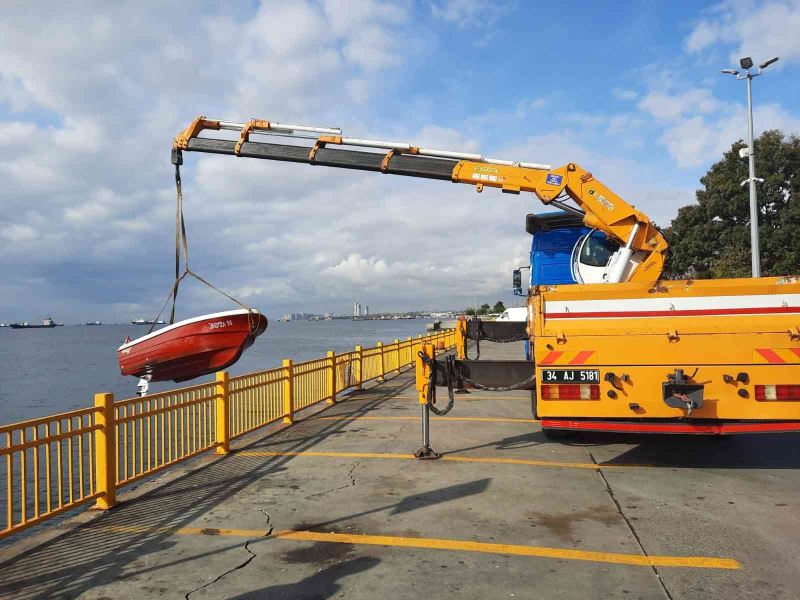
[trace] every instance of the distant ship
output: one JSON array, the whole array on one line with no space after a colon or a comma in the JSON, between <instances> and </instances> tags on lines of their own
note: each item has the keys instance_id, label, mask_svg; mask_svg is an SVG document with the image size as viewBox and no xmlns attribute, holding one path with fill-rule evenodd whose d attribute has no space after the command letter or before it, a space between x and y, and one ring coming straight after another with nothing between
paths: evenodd
<instances>
[{"instance_id":1,"label":"distant ship","mask_svg":"<svg viewBox=\"0 0 800 600\"><path fill-rule=\"evenodd\" d=\"M96 321L88 322L84 323L85 326L98 326L102 325L101 321L97 320Z\"/></svg>"},{"instance_id":2,"label":"distant ship","mask_svg":"<svg viewBox=\"0 0 800 600\"><path fill-rule=\"evenodd\" d=\"M53 328L59 325L53 321L53 319L49 317L43 320L42 324L30 324L27 320L22 323L13 323L9 326L14 329L21 329L44 328Z\"/></svg>"},{"instance_id":3,"label":"distant ship","mask_svg":"<svg viewBox=\"0 0 800 600\"><path fill-rule=\"evenodd\" d=\"M165 324L165 320L150 320L140 319L136 319L129 322L133 325L146 325L161 324Z\"/></svg>"}]
</instances>

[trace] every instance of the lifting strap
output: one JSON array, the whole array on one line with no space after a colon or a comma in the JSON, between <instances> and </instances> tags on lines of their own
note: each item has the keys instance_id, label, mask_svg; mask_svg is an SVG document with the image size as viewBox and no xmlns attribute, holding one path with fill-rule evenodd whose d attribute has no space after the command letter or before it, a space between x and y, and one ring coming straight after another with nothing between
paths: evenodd
<instances>
[{"instance_id":1,"label":"lifting strap","mask_svg":"<svg viewBox=\"0 0 800 600\"><path fill-rule=\"evenodd\" d=\"M176 203L175 246L175 281L148 333L152 331L172 296L172 303L169 324L173 324L175 317L175 308L180 283L188 274L248 311L248 318L251 318L252 307L244 304L232 296L221 290L193 271L189 268L188 243L183 208L183 197L180 170L180 161L175 163ZM180 272L181 262L181 253L183 257L184 271Z\"/></svg>"}]
</instances>

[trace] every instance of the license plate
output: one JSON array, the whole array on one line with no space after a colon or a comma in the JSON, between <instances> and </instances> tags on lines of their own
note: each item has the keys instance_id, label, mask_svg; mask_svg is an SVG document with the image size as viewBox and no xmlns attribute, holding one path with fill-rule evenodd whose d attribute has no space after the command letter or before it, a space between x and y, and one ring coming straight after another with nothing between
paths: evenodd
<instances>
[{"instance_id":1,"label":"license plate","mask_svg":"<svg viewBox=\"0 0 800 600\"><path fill-rule=\"evenodd\" d=\"M599 369L541 369L541 383L565 383L569 384L592 383L600 383L600 374Z\"/></svg>"}]
</instances>

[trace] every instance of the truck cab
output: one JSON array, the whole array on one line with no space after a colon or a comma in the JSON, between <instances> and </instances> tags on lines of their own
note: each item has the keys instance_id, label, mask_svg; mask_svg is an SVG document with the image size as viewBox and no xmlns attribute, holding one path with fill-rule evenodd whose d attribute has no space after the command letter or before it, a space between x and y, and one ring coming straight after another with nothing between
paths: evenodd
<instances>
[{"instance_id":1,"label":"truck cab","mask_svg":"<svg viewBox=\"0 0 800 600\"><path fill-rule=\"evenodd\" d=\"M532 237L529 267L523 267L514 271L514 294L527 297L527 287L538 285L555 285L602 282L609 259L619 248L618 244L608 239L604 233L593 230L586 226L579 215L561 211L549 213L526 215L526 230ZM521 273L522 268L529 268L528 286L523 289Z\"/></svg>"}]
</instances>

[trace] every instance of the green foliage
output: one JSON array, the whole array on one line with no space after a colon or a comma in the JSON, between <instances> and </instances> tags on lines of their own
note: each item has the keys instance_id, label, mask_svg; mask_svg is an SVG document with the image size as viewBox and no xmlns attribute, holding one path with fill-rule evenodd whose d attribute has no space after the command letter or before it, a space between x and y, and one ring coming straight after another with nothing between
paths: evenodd
<instances>
[{"instance_id":1,"label":"green foliage","mask_svg":"<svg viewBox=\"0 0 800 600\"><path fill-rule=\"evenodd\" d=\"M490 311L490 305L486 303L485 303L480 306L478 313L480 315L485 315L489 313Z\"/></svg>"},{"instance_id":2,"label":"green foliage","mask_svg":"<svg viewBox=\"0 0 800 600\"><path fill-rule=\"evenodd\" d=\"M500 313L505 312L506 308L501 300L498 300L492 309L492 312L496 313Z\"/></svg>"},{"instance_id":3,"label":"green foliage","mask_svg":"<svg viewBox=\"0 0 800 600\"><path fill-rule=\"evenodd\" d=\"M748 186L739 186L748 176L747 160L739 157L739 149L746 145L739 140L700 180L704 188L697 191L697 204L682 207L665 233L672 252L667 264L666 276L673 278L705 278L746 277L750 275L749 193ZM765 181L758 184L759 229L762 275L784 275L800 273L800 138L792 136L787 139L780 131L768 131L755 140L756 175Z\"/></svg>"},{"instance_id":4,"label":"green foliage","mask_svg":"<svg viewBox=\"0 0 800 600\"><path fill-rule=\"evenodd\" d=\"M476 314L476 310L473 308L468 308L465 310L465 314L468 316L475 316Z\"/></svg>"}]
</instances>

